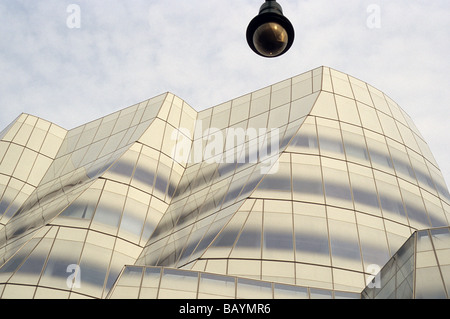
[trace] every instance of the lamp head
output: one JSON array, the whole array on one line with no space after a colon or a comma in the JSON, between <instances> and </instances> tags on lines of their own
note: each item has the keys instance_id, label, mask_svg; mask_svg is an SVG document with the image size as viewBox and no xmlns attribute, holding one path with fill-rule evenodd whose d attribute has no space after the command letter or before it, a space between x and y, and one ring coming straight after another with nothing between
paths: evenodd
<instances>
[{"instance_id":1,"label":"lamp head","mask_svg":"<svg viewBox=\"0 0 450 319\"><path fill-rule=\"evenodd\" d=\"M281 6L276 1L270 0L266 0L264 4L261 7L258 15L254 18L253 18L248 26L246 35L248 44L253 51L259 55L266 57L276 57L281 55L288 51L292 44L294 39L294 30L292 25L288 19L283 14Z\"/></svg>"}]
</instances>

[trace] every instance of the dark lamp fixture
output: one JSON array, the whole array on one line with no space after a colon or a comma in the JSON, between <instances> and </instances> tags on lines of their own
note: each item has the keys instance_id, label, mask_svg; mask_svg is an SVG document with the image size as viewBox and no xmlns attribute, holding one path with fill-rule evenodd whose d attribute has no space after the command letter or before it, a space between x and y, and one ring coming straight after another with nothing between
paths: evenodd
<instances>
[{"instance_id":1,"label":"dark lamp fixture","mask_svg":"<svg viewBox=\"0 0 450 319\"><path fill-rule=\"evenodd\" d=\"M259 55L266 57L276 57L281 55L288 51L294 40L294 29L291 23L283 14L282 8L276 1L270 0L266 0L264 4L261 7L258 15L254 18L253 18L248 26L246 34L248 44L253 51Z\"/></svg>"}]
</instances>

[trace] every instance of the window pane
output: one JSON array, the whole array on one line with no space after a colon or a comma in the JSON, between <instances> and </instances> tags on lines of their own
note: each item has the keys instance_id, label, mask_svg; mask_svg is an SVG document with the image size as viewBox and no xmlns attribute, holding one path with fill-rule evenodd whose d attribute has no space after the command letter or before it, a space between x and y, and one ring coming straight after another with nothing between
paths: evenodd
<instances>
[{"instance_id":1,"label":"window pane","mask_svg":"<svg viewBox=\"0 0 450 319\"><path fill-rule=\"evenodd\" d=\"M421 229L430 227L430 223L428 220L428 216L425 210L422 198L420 192L418 188L408 184L402 182L400 185L401 187L401 191L406 210L407 215L410 222L411 226Z\"/></svg>"},{"instance_id":2,"label":"window pane","mask_svg":"<svg viewBox=\"0 0 450 319\"><path fill-rule=\"evenodd\" d=\"M149 267L145 269L144 276L142 283L142 287L154 288L158 288L159 287L161 271L161 268L155 268Z\"/></svg>"},{"instance_id":3,"label":"window pane","mask_svg":"<svg viewBox=\"0 0 450 319\"><path fill-rule=\"evenodd\" d=\"M271 283L265 282L238 278L237 294L237 298L258 299L263 299L272 298L272 288Z\"/></svg>"},{"instance_id":4,"label":"window pane","mask_svg":"<svg viewBox=\"0 0 450 319\"><path fill-rule=\"evenodd\" d=\"M143 267L133 266L126 266L120 278L119 285L124 286L138 286L138 288L141 284L143 271Z\"/></svg>"},{"instance_id":5,"label":"window pane","mask_svg":"<svg viewBox=\"0 0 450 319\"><path fill-rule=\"evenodd\" d=\"M326 126L322 125L318 125L318 131L320 151L321 155L325 156L329 156L333 157L342 158L344 153L340 129L337 127Z\"/></svg>"},{"instance_id":6,"label":"window pane","mask_svg":"<svg viewBox=\"0 0 450 319\"><path fill-rule=\"evenodd\" d=\"M118 227L121 216L124 203L125 199L125 196L112 192L104 190L94 216L94 222L105 225L113 227L114 229Z\"/></svg>"},{"instance_id":7,"label":"window pane","mask_svg":"<svg viewBox=\"0 0 450 319\"><path fill-rule=\"evenodd\" d=\"M21 283L29 283L37 284L40 275L45 262L48 256L50 250L53 243L53 239L44 238L34 250L31 254L16 273L12 282Z\"/></svg>"},{"instance_id":8,"label":"window pane","mask_svg":"<svg viewBox=\"0 0 450 319\"><path fill-rule=\"evenodd\" d=\"M393 172L393 165L389 153L388 149L383 137L381 136L365 130L366 138L367 146L368 144L369 153L372 164L373 167L389 172Z\"/></svg>"},{"instance_id":9,"label":"window pane","mask_svg":"<svg viewBox=\"0 0 450 319\"><path fill-rule=\"evenodd\" d=\"M163 276L161 282L161 289L179 290L195 292L197 291L198 281L198 273L194 272L171 269L164 269Z\"/></svg>"},{"instance_id":10,"label":"window pane","mask_svg":"<svg viewBox=\"0 0 450 319\"><path fill-rule=\"evenodd\" d=\"M355 224L336 220L329 220L330 239L333 264L334 266L358 270L361 270L362 266L361 263L360 250L357 232Z\"/></svg>"},{"instance_id":11,"label":"window pane","mask_svg":"<svg viewBox=\"0 0 450 319\"><path fill-rule=\"evenodd\" d=\"M295 215L295 237L296 259L297 261L308 262L323 264L330 264L327 224L325 218L300 215Z\"/></svg>"},{"instance_id":12,"label":"window pane","mask_svg":"<svg viewBox=\"0 0 450 319\"><path fill-rule=\"evenodd\" d=\"M345 148L345 152L348 160L357 162L365 165L369 164L369 155L367 150L365 141L362 129L357 129L351 126L343 126L342 132Z\"/></svg>"},{"instance_id":13,"label":"window pane","mask_svg":"<svg viewBox=\"0 0 450 319\"><path fill-rule=\"evenodd\" d=\"M70 265L77 265L78 263L83 243L63 240L56 240L53 246L39 285L68 289L66 279L73 273L67 270Z\"/></svg>"},{"instance_id":14,"label":"window pane","mask_svg":"<svg viewBox=\"0 0 450 319\"><path fill-rule=\"evenodd\" d=\"M293 185L294 199L298 200L311 201L323 203L324 200L323 195L322 174L319 166L313 165L302 164L292 163L292 170L293 174L292 181Z\"/></svg>"},{"instance_id":15,"label":"window pane","mask_svg":"<svg viewBox=\"0 0 450 319\"><path fill-rule=\"evenodd\" d=\"M274 288L274 299L308 299L309 297L308 291L306 287L302 287L294 286L279 284L275 283Z\"/></svg>"},{"instance_id":16,"label":"window pane","mask_svg":"<svg viewBox=\"0 0 450 319\"><path fill-rule=\"evenodd\" d=\"M328 290L326 290L310 288L310 298L313 299L332 299L332 291Z\"/></svg>"},{"instance_id":17,"label":"window pane","mask_svg":"<svg viewBox=\"0 0 450 319\"><path fill-rule=\"evenodd\" d=\"M395 180L391 178L386 178L390 182L384 181L385 177L389 176L375 174L375 179L377 187L379 194L382 211L385 218L389 218L403 223L407 223L406 216L404 209L403 204L398 185L394 184Z\"/></svg>"},{"instance_id":18,"label":"window pane","mask_svg":"<svg viewBox=\"0 0 450 319\"><path fill-rule=\"evenodd\" d=\"M326 203L331 205L335 205L343 207L353 208L353 204L350 189L348 175L347 171L328 167L323 167L323 174L325 191L326 199Z\"/></svg>"},{"instance_id":19,"label":"window pane","mask_svg":"<svg viewBox=\"0 0 450 319\"><path fill-rule=\"evenodd\" d=\"M66 208L61 214L61 216L69 217L74 218L91 219L95 210L101 191L97 189L89 189L84 193L73 203Z\"/></svg>"},{"instance_id":20,"label":"window pane","mask_svg":"<svg viewBox=\"0 0 450 319\"><path fill-rule=\"evenodd\" d=\"M416 271L416 285L415 298L420 299L426 298L427 299L445 299L447 298L445 290L443 286L443 282L438 267L430 267L426 268L418 268Z\"/></svg>"},{"instance_id":21,"label":"window pane","mask_svg":"<svg viewBox=\"0 0 450 319\"><path fill-rule=\"evenodd\" d=\"M387 243L386 236L383 230L380 230L369 227L359 225L358 229L361 243L361 247L364 263L364 267L366 270L369 265L374 264L379 265L381 268L389 259L389 252Z\"/></svg>"},{"instance_id":22,"label":"window pane","mask_svg":"<svg viewBox=\"0 0 450 319\"><path fill-rule=\"evenodd\" d=\"M262 222L262 213L256 212L252 212L249 216L244 227L232 252L230 257L238 257L240 256L248 258L254 257L259 258L261 257L261 244Z\"/></svg>"},{"instance_id":23,"label":"window pane","mask_svg":"<svg viewBox=\"0 0 450 319\"><path fill-rule=\"evenodd\" d=\"M447 226L446 228L442 228L432 229L430 230L432 238L433 244L436 250L443 249L450 249L450 230Z\"/></svg>"},{"instance_id":24,"label":"window pane","mask_svg":"<svg viewBox=\"0 0 450 319\"><path fill-rule=\"evenodd\" d=\"M350 178L352 190L355 209L365 212L369 212L376 215L381 215L381 211L379 205L377 194L377 191L371 170L363 170L355 165L349 165L350 173Z\"/></svg>"},{"instance_id":25,"label":"window pane","mask_svg":"<svg viewBox=\"0 0 450 319\"><path fill-rule=\"evenodd\" d=\"M3 282L7 280L8 280L11 275L24 260L28 255L34 248L38 243L38 240L34 240L36 239L30 241L30 243L22 248L4 264L1 266L0 271L0 280Z\"/></svg>"},{"instance_id":26,"label":"window pane","mask_svg":"<svg viewBox=\"0 0 450 319\"><path fill-rule=\"evenodd\" d=\"M293 236L292 231L293 227L292 222L292 214L264 212L264 231L263 242L264 246L263 253L263 258L270 259L294 260L293 241Z\"/></svg>"},{"instance_id":27,"label":"window pane","mask_svg":"<svg viewBox=\"0 0 450 319\"><path fill-rule=\"evenodd\" d=\"M147 198L147 195L141 199L147 201L147 204L133 198L140 195L135 189L130 189L125 205L123 216L121 222L119 233L119 236L123 236L132 235L129 239L134 238L139 239L141 234L144 223L147 213L148 208L148 204L150 201L150 197Z\"/></svg>"},{"instance_id":28,"label":"window pane","mask_svg":"<svg viewBox=\"0 0 450 319\"><path fill-rule=\"evenodd\" d=\"M199 298L203 297L207 298L211 298L211 296L219 296L229 298L235 298L235 281L234 277L230 277L211 274L204 273L201 274L199 290Z\"/></svg>"},{"instance_id":29,"label":"window pane","mask_svg":"<svg viewBox=\"0 0 450 319\"><path fill-rule=\"evenodd\" d=\"M84 247L80 263L80 274L81 284L80 291L91 294L95 296L101 296L102 293L110 262L112 251L109 249L86 243Z\"/></svg>"},{"instance_id":30,"label":"window pane","mask_svg":"<svg viewBox=\"0 0 450 319\"><path fill-rule=\"evenodd\" d=\"M316 126L308 123L304 123L297 134L290 143L289 148L290 151L296 151L300 153L318 153L318 144L317 139Z\"/></svg>"}]
</instances>

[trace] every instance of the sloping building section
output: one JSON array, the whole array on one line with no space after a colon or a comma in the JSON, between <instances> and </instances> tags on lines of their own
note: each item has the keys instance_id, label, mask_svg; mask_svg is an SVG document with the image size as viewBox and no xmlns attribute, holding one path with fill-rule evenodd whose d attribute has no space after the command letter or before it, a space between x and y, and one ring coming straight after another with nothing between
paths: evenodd
<instances>
[{"instance_id":1,"label":"sloping building section","mask_svg":"<svg viewBox=\"0 0 450 319\"><path fill-rule=\"evenodd\" d=\"M191 298L218 297L311 298L358 298L377 269L382 269L415 231L449 225L450 211L448 190L431 152L407 114L385 94L360 80L326 67L321 67L200 112L172 94L166 93L71 130L66 130L30 115L22 115L0 134L0 298L166 298L183 296Z\"/></svg>"},{"instance_id":2,"label":"sloping building section","mask_svg":"<svg viewBox=\"0 0 450 319\"><path fill-rule=\"evenodd\" d=\"M125 263L133 263L140 250L127 242L128 240L139 245L142 237L140 233L143 227L151 197L154 181L147 178L152 174L162 180L168 185L169 175L163 175L162 163L156 174L156 169L160 160L159 152L137 141L149 133L159 130L154 128L155 122L166 121L168 115L163 114L161 120L159 112L172 108L174 96L170 94L164 94L69 131L59 150L58 154L37 188L20 209L6 225L2 259L7 261L2 274L11 283L22 283L25 278L33 277L36 284L60 289L67 289L68 265L77 265L84 268L85 287L78 292L101 298L104 289L112 284ZM152 201L154 213L147 219L146 232L143 236L144 243L167 206L164 191ZM123 222L120 234L124 239L122 245L115 242L118 233L119 222ZM130 182L136 164L137 172L146 171ZM148 167L156 168L154 174ZM121 218L125 208L128 212ZM131 187L124 184L127 179ZM163 173L171 172L170 168ZM112 251L118 252L113 256ZM63 235L68 233L74 236Z\"/></svg>"},{"instance_id":3,"label":"sloping building section","mask_svg":"<svg viewBox=\"0 0 450 319\"><path fill-rule=\"evenodd\" d=\"M449 273L450 263L450 227L439 227L426 230L416 231L386 264L380 272L376 274L366 288L362 291L362 298L369 299L448 299L450 295L450 277Z\"/></svg>"},{"instance_id":4,"label":"sloping building section","mask_svg":"<svg viewBox=\"0 0 450 319\"><path fill-rule=\"evenodd\" d=\"M54 160L61 145L67 133L67 131L49 122L31 115L21 114L17 119L0 134L1 139L0 142L0 172L2 180L0 193L1 197L0 206L0 230L14 216L25 201L37 187Z\"/></svg>"},{"instance_id":5,"label":"sloping building section","mask_svg":"<svg viewBox=\"0 0 450 319\"><path fill-rule=\"evenodd\" d=\"M273 174L279 168L279 157L301 126L307 114L311 111L319 92L321 74L316 70L282 82L223 104L200 113L194 130L199 133L195 136L191 150L191 160L176 192L172 203L139 259L137 264L154 265L161 265L173 267L186 267L198 258L211 243L265 176Z\"/></svg>"}]
</instances>

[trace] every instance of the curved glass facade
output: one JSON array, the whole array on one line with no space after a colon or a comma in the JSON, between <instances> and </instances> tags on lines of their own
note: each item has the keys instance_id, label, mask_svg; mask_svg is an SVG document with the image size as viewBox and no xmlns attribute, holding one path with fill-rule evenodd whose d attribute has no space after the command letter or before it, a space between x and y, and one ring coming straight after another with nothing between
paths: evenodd
<instances>
[{"instance_id":1,"label":"curved glass facade","mask_svg":"<svg viewBox=\"0 0 450 319\"><path fill-rule=\"evenodd\" d=\"M376 273L389 263L413 234L429 228L431 233L450 225L450 198L445 182L427 145L407 114L385 94L358 79L327 67L321 67L200 112L169 92L71 130L66 130L32 115L22 114L0 134L0 298L23 298L248 298L359 298ZM448 297L448 268L440 267L444 297ZM427 294L414 291L409 297L427 298ZM362 297L379 295L371 291Z\"/></svg>"}]
</instances>

